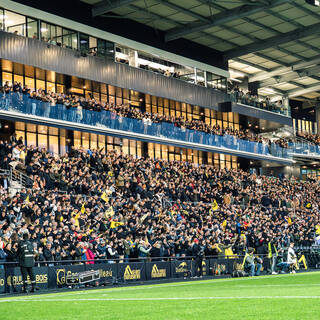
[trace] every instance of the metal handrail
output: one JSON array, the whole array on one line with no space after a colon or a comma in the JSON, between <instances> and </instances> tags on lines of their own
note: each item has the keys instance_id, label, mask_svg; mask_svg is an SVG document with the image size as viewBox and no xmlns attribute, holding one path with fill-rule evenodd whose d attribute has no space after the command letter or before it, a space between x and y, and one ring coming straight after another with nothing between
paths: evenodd
<instances>
[{"instance_id":1,"label":"metal handrail","mask_svg":"<svg viewBox=\"0 0 320 320\"><path fill-rule=\"evenodd\" d=\"M13 168L11 168L10 171L10 180L13 181L18 182L22 187L26 187L28 179L29 180L33 181L32 179L25 174L18 170Z\"/></svg>"}]
</instances>

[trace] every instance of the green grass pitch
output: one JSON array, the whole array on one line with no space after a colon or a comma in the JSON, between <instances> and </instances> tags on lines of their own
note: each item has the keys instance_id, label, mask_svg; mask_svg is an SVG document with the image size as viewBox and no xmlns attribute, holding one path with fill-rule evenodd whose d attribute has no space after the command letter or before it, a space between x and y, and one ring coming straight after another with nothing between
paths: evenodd
<instances>
[{"instance_id":1,"label":"green grass pitch","mask_svg":"<svg viewBox=\"0 0 320 320\"><path fill-rule=\"evenodd\" d=\"M253 319L257 320L270 319L292 319L303 320L320 319L320 271L311 273L306 273L233 279L222 279L186 282L115 288L66 292L48 294L21 296L0 299L0 319L9 319L64 320L77 319L81 320L114 319L147 320L166 319L170 320L179 319L183 320L196 319L219 319L230 320Z\"/></svg>"}]
</instances>

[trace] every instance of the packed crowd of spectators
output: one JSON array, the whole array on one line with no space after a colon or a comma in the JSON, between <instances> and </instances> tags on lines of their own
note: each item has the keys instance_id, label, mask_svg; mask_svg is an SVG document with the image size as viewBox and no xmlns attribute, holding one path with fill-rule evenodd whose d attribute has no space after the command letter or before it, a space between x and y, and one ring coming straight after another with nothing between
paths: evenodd
<instances>
[{"instance_id":1,"label":"packed crowd of spectators","mask_svg":"<svg viewBox=\"0 0 320 320\"><path fill-rule=\"evenodd\" d=\"M305 132L297 132L297 137L301 138L310 142L318 146L320 145L320 135L318 134L313 134Z\"/></svg>"},{"instance_id":2,"label":"packed crowd of spectators","mask_svg":"<svg viewBox=\"0 0 320 320\"><path fill-rule=\"evenodd\" d=\"M97 259L125 260L130 258L161 257L159 258L192 256L192 246L196 238L208 256L231 254L243 255L249 246L259 254L267 253L271 239L281 246L287 246L291 242L300 245L314 244L316 227L319 223L319 205L320 187L317 181L310 180L306 182L290 179L256 175L239 170L220 169L207 165L198 166L191 163L140 158L102 150L71 150L63 156L53 156L44 149L25 146L13 136L10 143L0 142L0 168L7 169L11 166L17 166L29 176L29 189L23 189L15 194L9 195L8 182L4 176L1 180L0 193L0 243L3 259L14 259L14 252L18 238L28 230L35 245L38 261L84 260Z\"/></svg>"},{"instance_id":3,"label":"packed crowd of spectators","mask_svg":"<svg viewBox=\"0 0 320 320\"><path fill-rule=\"evenodd\" d=\"M234 136L240 139L263 143L269 145L273 142L280 146L287 149L289 140L287 139L278 139L273 141L260 135L249 129L237 129L230 127L222 127L217 124L213 125L206 123L203 115L198 119L186 119L182 116L165 115L156 113L143 112L139 109L128 105L115 105L112 103L104 103L97 101L94 99L88 99L74 95L59 94L42 90L32 91L26 87L21 87L23 86L15 81L12 87L6 82L1 91L4 93L8 93L12 91L21 95L28 95L32 99L36 99L48 103L53 107L57 104L65 105L67 109L76 108L78 113L82 113L82 110L85 110L101 112L103 110L111 112L116 116L129 118L143 121L146 123L163 123L161 122L173 123L176 127L203 132L208 134L219 135L219 136L228 135Z\"/></svg>"},{"instance_id":4,"label":"packed crowd of spectators","mask_svg":"<svg viewBox=\"0 0 320 320\"><path fill-rule=\"evenodd\" d=\"M269 110L267 111L279 112L282 114L287 114L288 111L281 100L275 101L277 102L272 102L269 96L263 97L263 98L251 93L250 91L244 91L237 86L231 90L231 97L232 97L234 101L262 109Z\"/></svg>"}]
</instances>

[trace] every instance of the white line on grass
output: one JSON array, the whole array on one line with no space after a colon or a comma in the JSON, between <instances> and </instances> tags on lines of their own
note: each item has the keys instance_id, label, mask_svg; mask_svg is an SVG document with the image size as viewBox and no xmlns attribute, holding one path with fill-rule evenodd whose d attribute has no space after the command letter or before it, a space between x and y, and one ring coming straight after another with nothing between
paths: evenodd
<instances>
[{"instance_id":1,"label":"white line on grass","mask_svg":"<svg viewBox=\"0 0 320 320\"><path fill-rule=\"evenodd\" d=\"M165 300L163 301L190 300L224 300L255 299L320 299L320 296L225 296L227 297L219 296L214 296L212 297L166 297L144 298L77 298L69 299L71 298L63 299L43 299L39 298L29 299L6 299L0 300L0 302L59 302L68 302L91 301L160 301Z\"/></svg>"}]
</instances>

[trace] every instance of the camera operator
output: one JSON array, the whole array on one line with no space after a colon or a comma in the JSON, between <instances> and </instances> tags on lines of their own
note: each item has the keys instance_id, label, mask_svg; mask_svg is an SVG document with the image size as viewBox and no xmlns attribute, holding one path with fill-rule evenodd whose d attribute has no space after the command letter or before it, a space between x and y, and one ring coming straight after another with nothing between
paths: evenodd
<instances>
[{"instance_id":1,"label":"camera operator","mask_svg":"<svg viewBox=\"0 0 320 320\"><path fill-rule=\"evenodd\" d=\"M29 235L26 231L23 235L23 240L20 241L18 245L17 255L19 259L20 267L22 275L23 281L23 291L24 293L28 293L28 287L27 276L29 275L31 282L32 287L31 292L35 292L36 288L36 283L35 276L33 271L34 263L35 263L34 256L34 248L33 244L29 241Z\"/></svg>"},{"instance_id":2,"label":"camera operator","mask_svg":"<svg viewBox=\"0 0 320 320\"><path fill-rule=\"evenodd\" d=\"M254 248L249 248L244 258L243 264L242 264L244 271L249 273L249 276L259 276L262 265L262 259L257 256L254 256Z\"/></svg>"},{"instance_id":3,"label":"camera operator","mask_svg":"<svg viewBox=\"0 0 320 320\"><path fill-rule=\"evenodd\" d=\"M199 240L198 239L194 239L192 250L193 255L195 258L195 266L193 274L194 278L198 277L202 278L202 262L204 258L204 247L199 244Z\"/></svg>"}]
</instances>

